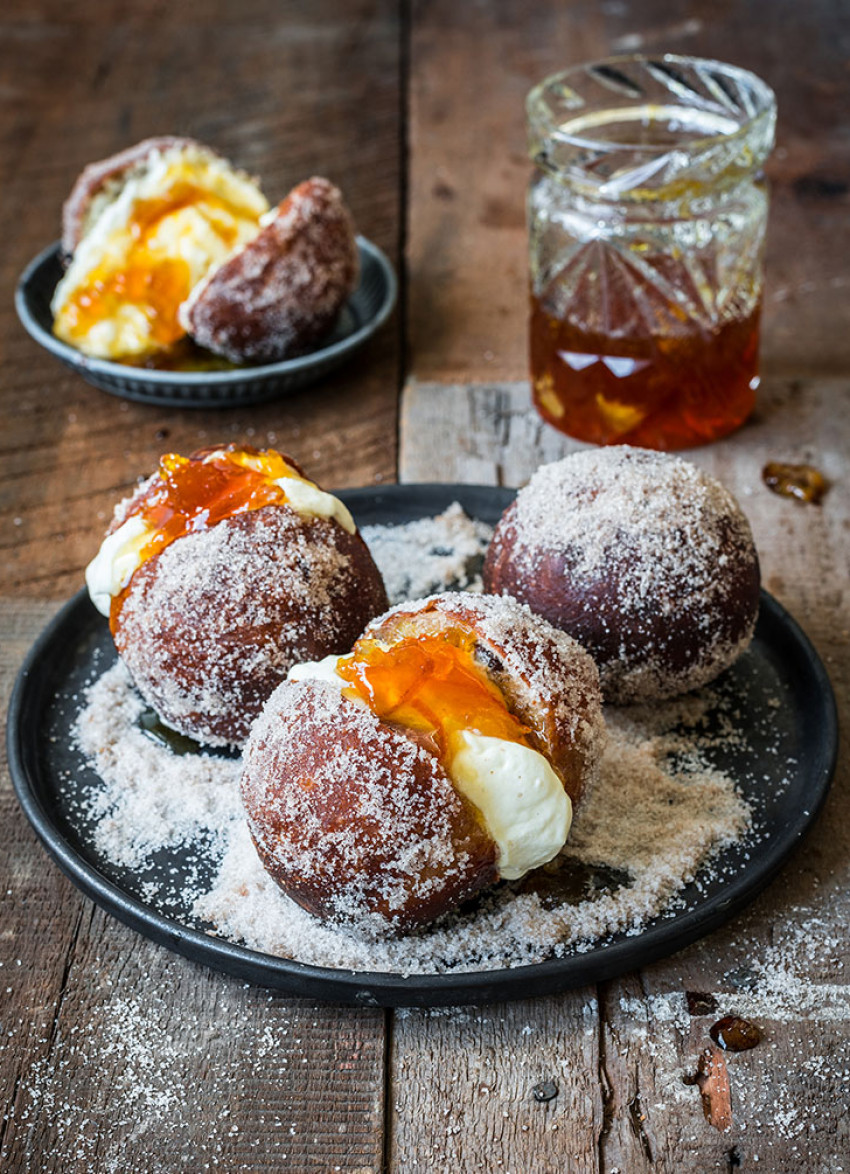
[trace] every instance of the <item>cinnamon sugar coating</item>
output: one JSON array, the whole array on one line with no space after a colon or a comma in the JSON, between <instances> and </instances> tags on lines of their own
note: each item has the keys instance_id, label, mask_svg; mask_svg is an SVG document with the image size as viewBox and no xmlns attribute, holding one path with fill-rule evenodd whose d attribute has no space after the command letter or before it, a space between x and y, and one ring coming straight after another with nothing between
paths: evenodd
<instances>
[{"instance_id":1,"label":"cinnamon sugar coating","mask_svg":"<svg viewBox=\"0 0 850 1174\"><path fill-rule=\"evenodd\" d=\"M275 691L253 728L245 748L241 788L249 829L265 868L289 896L314 915L373 939L408 930L434 920L498 878L496 845L482 825L473 806L455 790L436 756L403 730L381 721L370 711L347 700L332 683L310 680L284 683Z\"/></svg>"},{"instance_id":2,"label":"cinnamon sugar coating","mask_svg":"<svg viewBox=\"0 0 850 1174\"><path fill-rule=\"evenodd\" d=\"M319 341L332 326L357 281L359 263L353 223L338 189L324 178L313 177L297 186L280 204L258 236L239 249L197 285L179 311L181 324L198 344L235 362L270 361L301 353Z\"/></svg>"},{"instance_id":3,"label":"cinnamon sugar coating","mask_svg":"<svg viewBox=\"0 0 850 1174\"><path fill-rule=\"evenodd\" d=\"M241 745L267 698L295 663L347 652L367 622L387 605L382 578L359 534L350 534L334 521L323 518L303 518L285 503L232 515L206 530L184 536L144 562L134 573L114 631L116 646L143 697L170 727L209 745ZM115 516L125 517L129 506L123 502Z\"/></svg>"},{"instance_id":4,"label":"cinnamon sugar coating","mask_svg":"<svg viewBox=\"0 0 850 1174\"><path fill-rule=\"evenodd\" d=\"M578 804L594 773L605 740L597 669L591 658L578 643L511 598L450 591L415 603L403 603L369 625L364 635L388 642L426 630L432 632L459 626L473 632L476 639L474 654L477 664L500 691L510 712L532 730L534 747L546 757L562 781L574 806Z\"/></svg>"},{"instance_id":5,"label":"cinnamon sugar coating","mask_svg":"<svg viewBox=\"0 0 850 1174\"><path fill-rule=\"evenodd\" d=\"M675 456L621 446L581 452L539 469L500 520L487 555L483 574L485 590L514 596L582 643L597 660L605 699L619 704L669 698L708 683L732 663L750 643L757 618L760 581L758 560L749 525L733 496L714 478Z\"/></svg>"}]
</instances>

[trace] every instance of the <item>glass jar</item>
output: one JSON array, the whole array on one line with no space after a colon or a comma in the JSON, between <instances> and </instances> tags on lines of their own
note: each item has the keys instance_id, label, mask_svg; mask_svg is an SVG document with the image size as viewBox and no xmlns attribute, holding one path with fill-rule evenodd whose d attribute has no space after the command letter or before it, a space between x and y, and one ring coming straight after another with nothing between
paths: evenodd
<instances>
[{"instance_id":1,"label":"glass jar","mask_svg":"<svg viewBox=\"0 0 850 1174\"><path fill-rule=\"evenodd\" d=\"M773 91L753 73L714 61L666 55L657 58L635 55L572 68L547 79L530 92L527 103L531 155L536 167L528 202L531 278L530 362L534 401L543 418L568 435L598 444L625 443L660 449L678 449L711 441L736 429L752 411L758 381L758 345L763 253L768 197L761 169L773 145L776 111Z\"/></svg>"}]
</instances>

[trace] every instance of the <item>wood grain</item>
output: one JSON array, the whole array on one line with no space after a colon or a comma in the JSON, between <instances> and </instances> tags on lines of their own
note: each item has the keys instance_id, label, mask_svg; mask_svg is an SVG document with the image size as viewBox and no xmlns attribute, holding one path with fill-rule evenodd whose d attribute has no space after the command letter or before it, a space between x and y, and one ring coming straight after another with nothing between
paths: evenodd
<instances>
[{"instance_id":1,"label":"wood grain","mask_svg":"<svg viewBox=\"0 0 850 1174\"><path fill-rule=\"evenodd\" d=\"M567 1156L577 1174L597 1170L597 1140L603 1128L605 1091L600 1079L599 1015L594 991L588 990L548 999L492 1007L398 1012L393 1035L390 1074L393 1091L391 1170L413 1174L461 1170L533 1170L537 1174L560 1174Z\"/></svg>"}]
</instances>

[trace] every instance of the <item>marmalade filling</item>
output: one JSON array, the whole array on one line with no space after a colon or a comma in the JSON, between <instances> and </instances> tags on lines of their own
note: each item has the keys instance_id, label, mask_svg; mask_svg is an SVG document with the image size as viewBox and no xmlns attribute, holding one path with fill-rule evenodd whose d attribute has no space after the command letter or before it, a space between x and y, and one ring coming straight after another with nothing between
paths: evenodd
<instances>
[{"instance_id":1,"label":"marmalade filling","mask_svg":"<svg viewBox=\"0 0 850 1174\"><path fill-rule=\"evenodd\" d=\"M141 516L151 533L140 550L140 562L144 562L184 535L210 528L220 521L235 514L287 503L287 494L276 482L284 478L307 482L277 451L229 446L223 449L202 450L189 458L174 454L166 454L160 458L159 477L151 482L128 516ZM111 601L110 626L114 634L119 613L128 590L127 586Z\"/></svg>"},{"instance_id":2,"label":"marmalade filling","mask_svg":"<svg viewBox=\"0 0 850 1174\"><path fill-rule=\"evenodd\" d=\"M363 637L355 644L352 656L341 659L336 670L378 717L424 735L432 741L445 768L458 749L458 738L465 731L531 746L528 736L531 730L508 711L501 693L474 661L475 636L459 629L405 637L387 648L374 639Z\"/></svg>"},{"instance_id":3,"label":"marmalade filling","mask_svg":"<svg viewBox=\"0 0 850 1174\"><path fill-rule=\"evenodd\" d=\"M71 342L84 337L99 322L116 317L127 305L133 306L143 314L149 325L151 340L160 347L166 347L184 337L185 331L178 321L178 309L191 293L193 278L189 264L181 257L166 254L153 238L165 219L188 208L197 208L228 250L237 243L238 233L233 221L234 210L226 201L194 184L183 181L175 183L164 197L138 201L127 227L132 243L126 263L116 270L108 258L91 273L87 285L75 291L62 311L62 337Z\"/></svg>"}]
</instances>

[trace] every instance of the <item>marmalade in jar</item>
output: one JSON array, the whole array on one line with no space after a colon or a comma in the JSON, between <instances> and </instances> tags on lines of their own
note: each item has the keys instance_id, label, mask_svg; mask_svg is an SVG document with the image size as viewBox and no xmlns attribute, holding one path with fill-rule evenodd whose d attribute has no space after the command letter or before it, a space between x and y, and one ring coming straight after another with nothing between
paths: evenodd
<instances>
[{"instance_id":1,"label":"marmalade in jar","mask_svg":"<svg viewBox=\"0 0 850 1174\"><path fill-rule=\"evenodd\" d=\"M623 443L654 449L673 450L711 441L731 432L744 422L754 407L758 375L759 307L742 320L732 320L713 330L695 329L680 336L637 335L621 339L589 332L547 314L537 299L531 297L530 350L534 403L545 420L574 438L597 444Z\"/></svg>"},{"instance_id":2,"label":"marmalade in jar","mask_svg":"<svg viewBox=\"0 0 850 1174\"><path fill-rule=\"evenodd\" d=\"M768 201L761 168L773 144L776 100L768 87L751 73L719 62L666 54L656 57L637 54L572 68L545 80L530 93L527 103L531 156L536 166L528 201L531 284L530 361L534 403L547 422L576 439L599 444L628 444L657 449L680 449L718 439L741 425L753 409L757 384L763 253Z\"/></svg>"}]
</instances>

